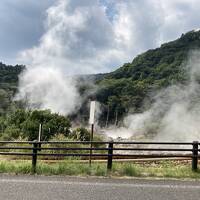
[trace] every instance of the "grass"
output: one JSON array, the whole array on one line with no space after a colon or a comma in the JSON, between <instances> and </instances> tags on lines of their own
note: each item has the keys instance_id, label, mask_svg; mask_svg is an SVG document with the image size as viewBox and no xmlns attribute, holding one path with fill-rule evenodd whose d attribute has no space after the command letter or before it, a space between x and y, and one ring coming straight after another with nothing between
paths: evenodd
<instances>
[{"instance_id":1,"label":"grass","mask_svg":"<svg viewBox=\"0 0 200 200\"><path fill-rule=\"evenodd\" d=\"M171 161L164 161L157 163L150 163L136 164L132 162L130 163L114 163L113 166L112 171L108 172L106 168L106 163L93 163L90 168L88 163L83 163L72 160L66 160L58 163L46 163L42 161L37 162L37 166L36 173L40 175L64 175L87 176L89 175L94 176L111 176L120 177L124 176L135 177L160 177L165 178L163 177L174 178L189 178L200 179L200 169L195 172L191 170L191 163L178 163ZM11 160L11 161L4 160L0 162L0 173L25 174L32 174L32 168L31 161L24 161L14 160L16 161Z\"/></svg>"}]
</instances>

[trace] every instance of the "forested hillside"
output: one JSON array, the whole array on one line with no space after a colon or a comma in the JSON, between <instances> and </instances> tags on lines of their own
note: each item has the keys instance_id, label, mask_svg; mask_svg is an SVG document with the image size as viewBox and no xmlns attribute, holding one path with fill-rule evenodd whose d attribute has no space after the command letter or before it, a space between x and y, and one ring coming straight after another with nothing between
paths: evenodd
<instances>
[{"instance_id":1,"label":"forested hillside","mask_svg":"<svg viewBox=\"0 0 200 200\"><path fill-rule=\"evenodd\" d=\"M187 74L185 68L185 63L191 50L199 49L200 45L200 31L191 31L183 35L178 39L174 41L164 44L159 48L154 49L137 56L131 63L127 63L115 71L108 74L104 75L102 79L96 81L98 83L99 89L96 95L97 100L104 104L106 109L104 111L102 118L104 120L109 117L110 121L114 121L121 118L128 112L140 112L151 104L151 98L149 98L149 95L158 90L171 84L187 81Z\"/></svg>"},{"instance_id":2,"label":"forested hillside","mask_svg":"<svg viewBox=\"0 0 200 200\"><path fill-rule=\"evenodd\" d=\"M3 115L7 113L14 105L14 103L12 101L13 96L17 89L18 83L18 76L22 71L25 67L21 65L14 65L16 66L6 65L0 62L0 115Z\"/></svg>"}]
</instances>

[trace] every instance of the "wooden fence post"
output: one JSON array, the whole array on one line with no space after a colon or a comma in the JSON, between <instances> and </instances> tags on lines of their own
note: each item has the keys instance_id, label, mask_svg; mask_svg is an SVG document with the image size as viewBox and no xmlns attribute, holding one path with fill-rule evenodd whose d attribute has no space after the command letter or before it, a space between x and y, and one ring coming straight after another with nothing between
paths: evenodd
<instances>
[{"instance_id":1,"label":"wooden fence post","mask_svg":"<svg viewBox=\"0 0 200 200\"><path fill-rule=\"evenodd\" d=\"M198 169L198 145L199 145L198 141L193 141L193 145L192 156L192 170L195 171Z\"/></svg>"},{"instance_id":2,"label":"wooden fence post","mask_svg":"<svg viewBox=\"0 0 200 200\"><path fill-rule=\"evenodd\" d=\"M33 145L33 150L32 154L33 152L32 157L32 173L34 173L35 175L36 171L37 157L37 152L38 148L37 150L38 146L38 143L34 142Z\"/></svg>"},{"instance_id":3,"label":"wooden fence post","mask_svg":"<svg viewBox=\"0 0 200 200\"><path fill-rule=\"evenodd\" d=\"M112 163L113 153L113 141L111 141L110 143L109 141L108 150L108 155L107 166L107 170L110 171L111 171L112 167Z\"/></svg>"}]
</instances>

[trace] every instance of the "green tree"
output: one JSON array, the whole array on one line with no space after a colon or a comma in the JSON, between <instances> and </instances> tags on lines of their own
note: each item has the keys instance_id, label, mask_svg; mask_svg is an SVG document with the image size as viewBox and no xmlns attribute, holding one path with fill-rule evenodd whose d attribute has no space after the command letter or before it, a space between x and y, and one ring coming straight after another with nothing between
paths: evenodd
<instances>
[{"instance_id":1,"label":"green tree","mask_svg":"<svg viewBox=\"0 0 200 200\"><path fill-rule=\"evenodd\" d=\"M1 117L0 120L1 121L5 123L2 123L1 131L1 135L3 138L12 139L16 139L20 137L26 138L29 140L34 140L38 139L39 125L42 124L42 140L48 140L53 136L57 134L64 134L66 137L69 133L69 129L71 126L69 119L67 117L60 115L56 113L51 113L51 111L49 110L33 110L35 111L16 110L16 111L5 117Z\"/></svg>"}]
</instances>

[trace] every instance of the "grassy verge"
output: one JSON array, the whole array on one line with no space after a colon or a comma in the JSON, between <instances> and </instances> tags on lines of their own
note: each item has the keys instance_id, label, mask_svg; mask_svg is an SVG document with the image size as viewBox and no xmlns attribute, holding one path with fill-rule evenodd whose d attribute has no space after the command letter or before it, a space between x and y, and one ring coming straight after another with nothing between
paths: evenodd
<instances>
[{"instance_id":1,"label":"grassy verge","mask_svg":"<svg viewBox=\"0 0 200 200\"><path fill-rule=\"evenodd\" d=\"M40 175L73 175L80 176L78 175L85 176L89 175L96 176L113 176L120 177L124 176L139 177L159 177L182 178L191 178L200 179L200 170L197 170L197 172L192 172L190 163L183 164L181 163L176 163L172 161L164 161L157 163L144 164L124 163L114 163L112 171L109 173L107 173L106 164L104 163L93 163L91 169L87 163L83 163L72 161L67 160L57 163L45 163L41 161L37 163L37 168L36 173ZM32 170L31 161L9 161L3 160L5 161L0 161L0 173L25 174L31 174Z\"/></svg>"}]
</instances>

